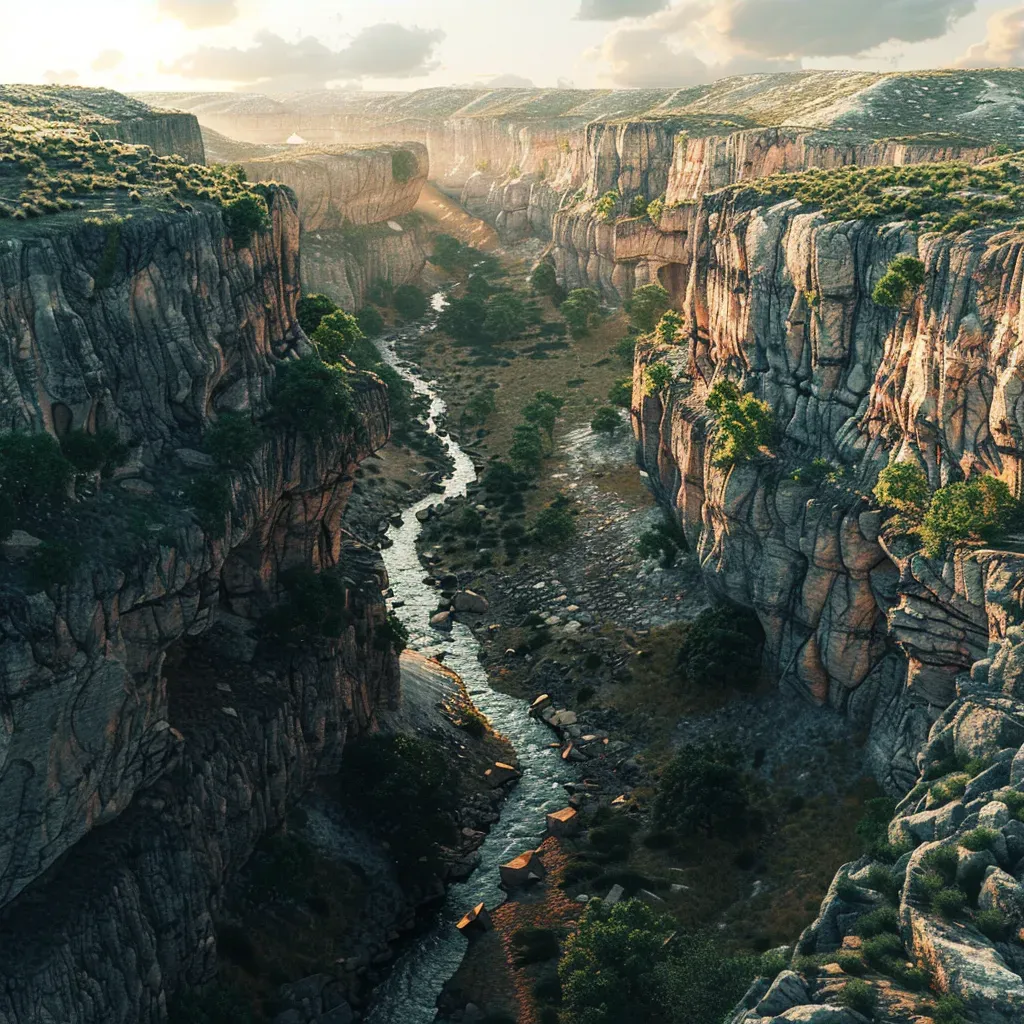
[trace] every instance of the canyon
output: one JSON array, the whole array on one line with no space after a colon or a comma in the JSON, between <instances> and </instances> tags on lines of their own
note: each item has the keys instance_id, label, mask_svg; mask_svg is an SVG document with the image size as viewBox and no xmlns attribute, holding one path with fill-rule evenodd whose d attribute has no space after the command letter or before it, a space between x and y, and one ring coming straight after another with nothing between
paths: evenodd
<instances>
[{"instance_id":1,"label":"canyon","mask_svg":"<svg viewBox=\"0 0 1024 1024\"><path fill-rule=\"evenodd\" d=\"M377 375L345 369L346 420L322 431L289 417L278 405L291 371L316 356L297 319L299 295L317 291L355 312L379 290L423 280L429 235L416 211L428 181L494 228L505 247L529 241L565 289L591 288L612 308L647 284L661 284L684 325L671 345L650 334L637 339L630 413L639 472L687 542L711 598L753 612L764 635L763 670L780 689L847 718L881 787L902 802L886 828L893 862L871 853L842 868L785 972L755 982L731 1017L735 1024L807 1020L836 993L825 956L856 947L858 923L882 903L872 880L888 871L901 894L895 913L908 954L983 1024L1010 1024L1024 1012L1024 960L1012 935L992 938L933 912L919 881L951 856L956 877L976 873L980 902L1024 927L1024 827L1011 811L1024 777L1024 708L1021 704L1024 586L1018 536L930 556L871 497L881 470L900 461L920 467L931 489L990 473L1021 498L1024 433L1020 360L1024 238L1016 219L934 231L920 214L837 217L802 193L829 174L949 165L1020 170L1007 152L1024 145L1018 120L1024 71L956 71L882 75L843 72L743 77L689 90L427 90L405 94L313 93L291 100L240 94L144 94L132 99L97 90L0 90L4 128L28 122L41 138L78 120L117 180L74 209L12 207L0 223L1 405L5 430L55 439L111 431L127 452L118 466L74 495L82 555L62 582L39 586L25 566L32 530L12 534L0 567L0 906L3 958L0 1021L165 1021L171 995L208 982L217 965L215 922L232 880L315 780L338 773L345 748L401 704L400 665L384 595L390 585L379 554L343 524L359 466L390 439L388 391ZM718 465L709 393L724 378L768 404L776 443L750 460ZM265 625L289 603L296 570L337 577L344 616L336 635L277 645ZM204 450L204 436L233 415L260 427L249 456L225 469ZM920 260L924 283L897 309L876 302L876 287L899 255ZM218 166L203 183L167 192L165 177L205 161ZM266 206L252 230L231 220L238 199ZM980 766L958 793L937 794L969 762ZM225 495L208 516L195 487ZM669 384L651 387L653 365L668 366ZM831 467L831 480L804 474L819 459ZM836 1006L836 1024L864 1019Z\"/></svg>"}]
</instances>

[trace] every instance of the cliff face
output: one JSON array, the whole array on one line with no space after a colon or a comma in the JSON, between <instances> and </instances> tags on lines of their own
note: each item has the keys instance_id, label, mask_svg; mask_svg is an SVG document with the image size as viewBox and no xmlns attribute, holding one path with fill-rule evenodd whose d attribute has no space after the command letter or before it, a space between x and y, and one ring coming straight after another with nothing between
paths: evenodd
<instances>
[{"instance_id":1,"label":"cliff face","mask_svg":"<svg viewBox=\"0 0 1024 1024\"><path fill-rule=\"evenodd\" d=\"M297 324L299 220L293 197L271 190L271 225L242 247L231 241L219 210L211 206L176 213L143 210L120 227L113 269L101 283L95 268L110 240L107 231L85 225L10 237L0 255L3 423L20 431L65 433L71 428L113 428L132 454L98 496L74 503L66 514L78 523L83 557L67 583L39 589L13 561L0 567L0 792L1 1016L18 1022L163 1021L168 991L209 978L216 954L211 918L225 881L316 775L336 769L346 738L370 726L376 711L397 698L397 659L381 637L383 568L369 551L343 546L340 524L357 460L388 439L386 390L375 377L353 378L353 426L340 436L308 436L270 415L263 442L241 471L228 473L223 537L200 528L181 492L195 470L212 486L212 461L197 450L203 430L229 410L266 414L280 363L311 353ZM286 599L281 573L300 566L344 574L346 625L340 636L291 648L271 643L258 621Z\"/></svg>"}]
</instances>

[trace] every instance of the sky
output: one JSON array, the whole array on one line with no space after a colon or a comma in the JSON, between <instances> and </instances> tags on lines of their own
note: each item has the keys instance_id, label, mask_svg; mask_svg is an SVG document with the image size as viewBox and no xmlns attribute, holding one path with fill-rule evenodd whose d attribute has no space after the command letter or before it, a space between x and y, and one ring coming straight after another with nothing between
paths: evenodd
<instances>
[{"instance_id":1,"label":"sky","mask_svg":"<svg viewBox=\"0 0 1024 1024\"><path fill-rule=\"evenodd\" d=\"M1024 65L1024 3L1008 4L1003 0L430 0L75 0L2 0L4 32L0 33L0 76L10 82L103 85L123 91L232 90L274 93L324 87L394 90L456 85L535 85L541 87L685 87L736 74L809 68L876 70Z\"/></svg>"}]
</instances>

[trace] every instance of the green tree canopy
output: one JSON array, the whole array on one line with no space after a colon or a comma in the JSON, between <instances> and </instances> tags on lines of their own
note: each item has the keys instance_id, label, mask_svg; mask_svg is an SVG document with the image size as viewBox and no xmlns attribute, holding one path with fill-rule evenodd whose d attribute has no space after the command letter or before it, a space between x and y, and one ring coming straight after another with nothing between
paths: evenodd
<instances>
[{"instance_id":1,"label":"green tree canopy","mask_svg":"<svg viewBox=\"0 0 1024 1024\"><path fill-rule=\"evenodd\" d=\"M630 322L640 331L644 333L654 330L665 313L671 306L671 296L660 284L648 284L635 289L625 307L630 317Z\"/></svg>"},{"instance_id":2,"label":"green tree canopy","mask_svg":"<svg viewBox=\"0 0 1024 1024\"><path fill-rule=\"evenodd\" d=\"M727 468L738 462L749 461L757 457L762 448L770 448L774 442L776 428L774 415L769 405L748 393L741 393L735 383L729 380L721 380L713 386L706 400L706 406L716 417L714 440L714 465Z\"/></svg>"},{"instance_id":3,"label":"green tree canopy","mask_svg":"<svg viewBox=\"0 0 1024 1024\"><path fill-rule=\"evenodd\" d=\"M483 326L485 334L492 340L501 343L521 335L529 324L529 315L521 297L512 292L498 292L487 301Z\"/></svg>"},{"instance_id":4,"label":"green tree canopy","mask_svg":"<svg viewBox=\"0 0 1024 1024\"><path fill-rule=\"evenodd\" d=\"M337 310L322 317L311 338L324 362L337 363L343 355L350 355L357 345L365 337L355 316L342 310Z\"/></svg>"},{"instance_id":5,"label":"green tree canopy","mask_svg":"<svg viewBox=\"0 0 1024 1024\"><path fill-rule=\"evenodd\" d=\"M596 292L590 288L572 289L562 304L560 311L568 326L573 337L580 338L585 337L591 328L597 321L600 315L600 301Z\"/></svg>"},{"instance_id":6,"label":"green tree canopy","mask_svg":"<svg viewBox=\"0 0 1024 1024\"><path fill-rule=\"evenodd\" d=\"M314 293L303 297L297 303L297 316L300 326L305 334L311 337L319 326L323 317L335 312L339 307L324 294Z\"/></svg>"}]
</instances>

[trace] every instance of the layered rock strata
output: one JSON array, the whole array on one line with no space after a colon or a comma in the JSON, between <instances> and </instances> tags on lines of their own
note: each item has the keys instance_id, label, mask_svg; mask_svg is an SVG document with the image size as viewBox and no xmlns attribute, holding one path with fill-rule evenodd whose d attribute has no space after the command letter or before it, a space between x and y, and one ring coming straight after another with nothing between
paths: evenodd
<instances>
[{"instance_id":1,"label":"layered rock strata","mask_svg":"<svg viewBox=\"0 0 1024 1024\"><path fill-rule=\"evenodd\" d=\"M0 824L3 979L0 1018L19 1022L163 1021L170 992L209 979L217 956L212 918L226 881L317 775L336 770L347 738L372 726L377 710L397 700L398 662L385 636L384 571L375 554L345 543L340 523L357 461L388 439L386 390L375 377L353 377L352 426L338 436L309 434L270 414L270 398L281 363L312 354L297 324L299 219L293 196L271 189L271 225L242 247L231 240L218 208L142 213L121 225L113 271L99 289L94 272L110 234L87 224L9 238L0 259L4 426L24 432L112 429L132 453L105 488L109 517L139 499L141 521L116 518L117 558L106 547L115 540L93 530L92 498L67 510L82 525L82 561L67 583L38 589L16 565L4 565L0 607ZM266 438L242 469L226 475L230 498L220 531L206 532L190 514L181 489L195 470L212 482L213 462L198 449L203 430L228 411L264 417ZM339 635L293 648L274 644L257 624L286 598L282 574L297 567L342 574L345 624Z\"/></svg>"}]
</instances>

